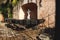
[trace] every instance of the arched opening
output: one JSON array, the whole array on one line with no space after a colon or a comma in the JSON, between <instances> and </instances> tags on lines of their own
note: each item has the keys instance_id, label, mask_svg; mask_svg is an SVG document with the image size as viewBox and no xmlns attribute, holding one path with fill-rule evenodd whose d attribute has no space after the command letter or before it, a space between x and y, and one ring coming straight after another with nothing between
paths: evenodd
<instances>
[{"instance_id":1,"label":"arched opening","mask_svg":"<svg viewBox=\"0 0 60 40\"><path fill-rule=\"evenodd\" d=\"M30 19L37 19L37 5L34 3L29 3L22 5L22 8L25 15L24 14L24 19L27 19L28 13L27 12L29 8L30 12L30 14L29 12L30 16Z\"/></svg>"}]
</instances>

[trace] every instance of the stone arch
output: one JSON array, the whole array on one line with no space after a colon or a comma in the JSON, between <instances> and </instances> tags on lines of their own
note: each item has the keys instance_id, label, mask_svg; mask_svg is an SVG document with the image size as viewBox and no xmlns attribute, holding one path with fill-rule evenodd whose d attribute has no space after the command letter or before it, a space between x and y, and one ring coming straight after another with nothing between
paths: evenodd
<instances>
[{"instance_id":1,"label":"stone arch","mask_svg":"<svg viewBox=\"0 0 60 40\"><path fill-rule=\"evenodd\" d=\"M26 20L28 15L27 11L28 9L31 10L30 15L30 19L37 19L37 4L33 3L28 3L23 5L22 4L22 8L23 10L25 15L24 16Z\"/></svg>"}]
</instances>

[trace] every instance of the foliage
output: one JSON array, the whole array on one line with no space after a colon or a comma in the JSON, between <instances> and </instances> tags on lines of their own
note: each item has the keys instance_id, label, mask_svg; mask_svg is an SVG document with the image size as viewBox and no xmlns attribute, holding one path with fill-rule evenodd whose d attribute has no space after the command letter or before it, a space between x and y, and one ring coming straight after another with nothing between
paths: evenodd
<instances>
[{"instance_id":1,"label":"foliage","mask_svg":"<svg viewBox=\"0 0 60 40\"><path fill-rule=\"evenodd\" d=\"M20 1L22 4L23 0L10 0L12 1L8 0L0 0L0 10L2 13L5 19L6 18L12 18L13 16L13 8L17 5L19 1ZM4 3L2 2L7 1Z\"/></svg>"},{"instance_id":2,"label":"foliage","mask_svg":"<svg viewBox=\"0 0 60 40\"><path fill-rule=\"evenodd\" d=\"M13 0L12 3L13 7L14 6L17 4L17 0Z\"/></svg>"},{"instance_id":3,"label":"foliage","mask_svg":"<svg viewBox=\"0 0 60 40\"><path fill-rule=\"evenodd\" d=\"M5 18L7 17L12 18L13 14L13 9L17 4L19 1L23 2L23 0L10 0L12 1L8 0L5 2L7 3L2 3L4 2L1 3L2 2L0 1L1 4L0 4L0 10Z\"/></svg>"}]
</instances>

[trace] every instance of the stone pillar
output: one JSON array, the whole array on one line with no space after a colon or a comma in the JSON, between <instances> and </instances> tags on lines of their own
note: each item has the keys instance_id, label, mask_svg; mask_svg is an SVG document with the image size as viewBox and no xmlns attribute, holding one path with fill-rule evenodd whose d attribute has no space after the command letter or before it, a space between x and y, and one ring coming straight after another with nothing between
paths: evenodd
<instances>
[{"instance_id":1,"label":"stone pillar","mask_svg":"<svg viewBox=\"0 0 60 40\"><path fill-rule=\"evenodd\" d=\"M19 6L15 6L13 9L13 18L15 19L19 19L18 7Z\"/></svg>"},{"instance_id":2,"label":"stone pillar","mask_svg":"<svg viewBox=\"0 0 60 40\"><path fill-rule=\"evenodd\" d=\"M39 15L40 16L39 14L40 12L39 0L37 0L37 19L40 19Z\"/></svg>"}]
</instances>

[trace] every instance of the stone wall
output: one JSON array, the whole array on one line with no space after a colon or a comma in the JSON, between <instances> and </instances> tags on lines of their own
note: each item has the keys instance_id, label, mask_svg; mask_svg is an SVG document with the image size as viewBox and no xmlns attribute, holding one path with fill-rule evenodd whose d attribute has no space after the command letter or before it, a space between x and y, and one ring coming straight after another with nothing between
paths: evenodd
<instances>
[{"instance_id":1,"label":"stone wall","mask_svg":"<svg viewBox=\"0 0 60 40\"><path fill-rule=\"evenodd\" d=\"M45 24L48 28L49 25L47 24L52 24L49 26L54 26L55 24L55 0L42 0L41 5L43 6L41 7L40 8L38 2L39 4L39 0L37 0L38 4L37 2L38 10L37 9L38 13L38 19L40 19L44 18L46 21L45 20ZM18 19L19 19L19 13L18 15L19 9L21 7L17 6L16 6L14 10L15 10L13 16L13 18ZM18 4L19 4L19 3L18 2ZM51 16L48 16L49 15Z\"/></svg>"},{"instance_id":2,"label":"stone wall","mask_svg":"<svg viewBox=\"0 0 60 40\"><path fill-rule=\"evenodd\" d=\"M45 21L45 25L48 27L48 26L54 26L55 25L55 0L42 0L42 3L41 4L42 4L42 7L41 6L39 10L40 10L38 15L38 19L44 18L46 21ZM49 24L49 25L48 24ZM51 25L50 25L51 24Z\"/></svg>"}]
</instances>

